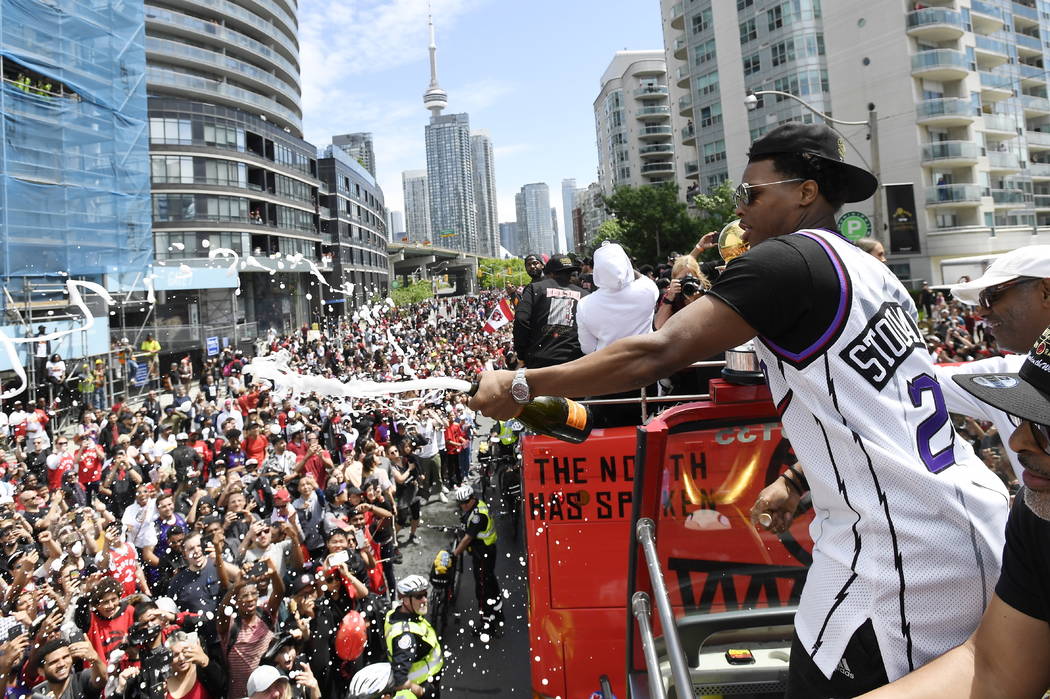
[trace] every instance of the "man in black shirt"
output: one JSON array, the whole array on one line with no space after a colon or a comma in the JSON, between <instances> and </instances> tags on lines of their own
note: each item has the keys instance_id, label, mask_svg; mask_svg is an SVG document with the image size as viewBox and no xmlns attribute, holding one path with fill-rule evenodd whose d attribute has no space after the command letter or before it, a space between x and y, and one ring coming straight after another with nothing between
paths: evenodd
<instances>
[{"instance_id":1,"label":"man in black shirt","mask_svg":"<svg viewBox=\"0 0 1050 699\"><path fill-rule=\"evenodd\" d=\"M193 533L184 538L183 551L188 566L175 574L168 586L168 596L174 599L179 608L198 614L214 615L220 594L220 584L219 575L216 565L223 563L218 557L214 563L204 554L200 534Z\"/></svg>"},{"instance_id":2,"label":"man in black shirt","mask_svg":"<svg viewBox=\"0 0 1050 699\"><path fill-rule=\"evenodd\" d=\"M1050 490L1050 328L1045 329L1017 374L974 374L953 376L953 380L974 396L1018 418L1020 422L1008 441L1025 469L1023 476L1025 488L1017 495L1008 521L1001 573L993 597L977 630L965 643L913 673L866 696L874 698L895 697L1039 697L1050 687Z\"/></svg>"},{"instance_id":3,"label":"man in black shirt","mask_svg":"<svg viewBox=\"0 0 1050 699\"><path fill-rule=\"evenodd\" d=\"M60 638L45 643L39 654L39 671L46 679L34 688L34 695L48 695L57 699L96 699L101 696L107 677L106 666L88 641L72 643ZM72 668L74 660L81 660L90 667L75 673Z\"/></svg>"},{"instance_id":4,"label":"man in black shirt","mask_svg":"<svg viewBox=\"0 0 1050 699\"><path fill-rule=\"evenodd\" d=\"M515 313L513 333L515 351L522 362L529 368L549 366L570 361L582 356L577 331L577 304L587 291L569 282L572 273L580 268L568 255L559 255L551 258L544 268L545 278L528 285L523 292Z\"/></svg>"}]
</instances>

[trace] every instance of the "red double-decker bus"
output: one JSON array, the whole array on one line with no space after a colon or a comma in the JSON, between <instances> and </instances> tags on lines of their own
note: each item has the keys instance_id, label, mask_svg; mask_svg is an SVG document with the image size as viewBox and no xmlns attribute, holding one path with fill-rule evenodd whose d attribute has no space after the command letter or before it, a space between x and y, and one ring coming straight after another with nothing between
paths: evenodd
<instances>
[{"instance_id":1,"label":"red double-decker bus","mask_svg":"<svg viewBox=\"0 0 1050 699\"><path fill-rule=\"evenodd\" d=\"M735 696L782 696L787 672L793 615L811 558L810 513L797 518L789 531L778 536L753 527L749 514L758 492L795 460L765 386L737 386L713 379L708 398L668 409L643 426L595 430L584 444L575 445L530 435L523 440L523 500L528 560L529 625L532 690L536 698Z\"/></svg>"}]
</instances>

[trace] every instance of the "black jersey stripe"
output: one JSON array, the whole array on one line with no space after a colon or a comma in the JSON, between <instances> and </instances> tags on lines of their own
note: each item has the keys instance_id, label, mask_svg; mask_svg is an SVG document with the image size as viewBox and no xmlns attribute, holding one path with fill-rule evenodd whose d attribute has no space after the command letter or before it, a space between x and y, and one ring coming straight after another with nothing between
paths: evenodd
<instances>
[{"instance_id":1,"label":"black jersey stripe","mask_svg":"<svg viewBox=\"0 0 1050 699\"><path fill-rule=\"evenodd\" d=\"M982 609L986 609L988 605L987 590L987 578L985 569L983 556L978 543L977 532L967 506L964 491L957 485L955 485L956 494L962 506L968 521L971 544L974 552L977 569L980 571L981 581Z\"/></svg>"}]
</instances>

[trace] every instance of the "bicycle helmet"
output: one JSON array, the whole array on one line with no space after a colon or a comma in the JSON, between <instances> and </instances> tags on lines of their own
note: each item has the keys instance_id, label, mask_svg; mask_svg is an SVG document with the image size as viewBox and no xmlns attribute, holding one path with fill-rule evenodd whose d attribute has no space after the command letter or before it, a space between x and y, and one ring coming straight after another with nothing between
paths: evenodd
<instances>
[{"instance_id":1,"label":"bicycle helmet","mask_svg":"<svg viewBox=\"0 0 1050 699\"><path fill-rule=\"evenodd\" d=\"M425 591L429 589L429 583L422 575L410 575L397 582L397 590L399 594L403 596Z\"/></svg>"},{"instance_id":2,"label":"bicycle helmet","mask_svg":"<svg viewBox=\"0 0 1050 699\"><path fill-rule=\"evenodd\" d=\"M467 484L463 484L456 488L453 493L453 496L457 503L464 503L474 498L474 491L473 487Z\"/></svg>"},{"instance_id":3,"label":"bicycle helmet","mask_svg":"<svg viewBox=\"0 0 1050 699\"><path fill-rule=\"evenodd\" d=\"M382 695L390 692L393 681L393 673L391 664L384 662L369 665L363 668L354 675L349 685L347 699L377 699Z\"/></svg>"}]
</instances>

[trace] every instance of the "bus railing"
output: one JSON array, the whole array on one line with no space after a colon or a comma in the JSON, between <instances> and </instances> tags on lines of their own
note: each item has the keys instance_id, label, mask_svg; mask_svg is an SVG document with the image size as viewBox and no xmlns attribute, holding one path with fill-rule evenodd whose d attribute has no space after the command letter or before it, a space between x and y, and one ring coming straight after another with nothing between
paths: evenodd
<instances>
[{"instance_id":1,"label":"bus railing","mask_svg":"<svg viewBox=\"0 0 1050 699\"><path fill-rule=\"evenodd\" d=\"M665 699L666 695L661 679L658 656L652 629L651 614L651 603L649 595L642 591L636 591L632 597L632 611L639 629L643 653L647 669L647 675L650 699Z\"/></svg>"},{"instance_id":2,"label":"bus railing","mask_svg":"<svg viewBox=\"0 0 1050 699\"><path fill-rule=\"evenodd\" d=\"M648 396L645 387L641 388L637 397L615 398L607 399L601 398L580 400L579 403L590 406L639 404L641 409L641 420L643 424L648 421L649 415L648 404L675 403L709 400L711 394L686 394L680 395ZM723 360L711 360L692 363L688 368L710 368L725 367L727 363Z\"/></svg>"},{"instance_id":3,"label":"bus railing","mask_svg":"<svg viewBox=\"0 0 1050 699\"><path fill-rule=\"evenodd\" d=\"M655 521L646 517L637 521L635 533L638 542L642 547L657 609L662 629L665 648L678 698L693 697L691 678L684 651L681 643L656 549L655 530ZM658 683L662 681L659 665L651 663L650 655L646 652L645 659L649 676L649 683L652 688L654 674ZM662 692L656 696L665 696Z\"/></svg>"}]
</instances>

